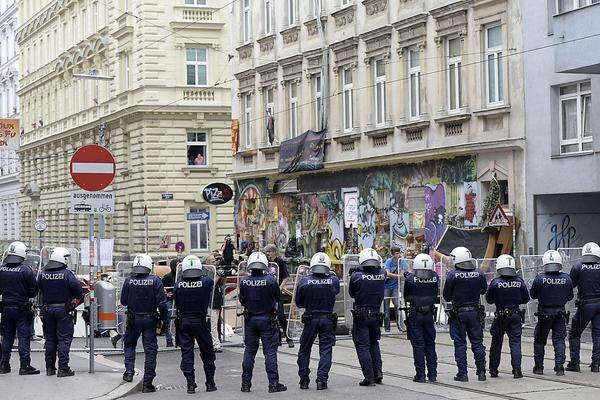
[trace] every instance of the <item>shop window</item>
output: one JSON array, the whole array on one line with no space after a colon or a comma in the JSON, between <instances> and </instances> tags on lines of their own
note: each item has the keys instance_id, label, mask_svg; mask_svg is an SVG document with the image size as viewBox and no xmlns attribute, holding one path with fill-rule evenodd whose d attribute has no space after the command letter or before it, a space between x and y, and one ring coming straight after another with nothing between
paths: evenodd
<instances>
[{"instance_id":1,"label":"shop window","mask_svg":"<svg viewBox=\"0 0 600 400\"><path fill-rule=\"evenodd\" d=\"M208 219L197 219L189 221L190 241L190 249L194 251L205 251L209 250L209 234ZM198 208L190 208L190 215L196 215L207 212L206 210Z\"/></svg>"}]
</instances>

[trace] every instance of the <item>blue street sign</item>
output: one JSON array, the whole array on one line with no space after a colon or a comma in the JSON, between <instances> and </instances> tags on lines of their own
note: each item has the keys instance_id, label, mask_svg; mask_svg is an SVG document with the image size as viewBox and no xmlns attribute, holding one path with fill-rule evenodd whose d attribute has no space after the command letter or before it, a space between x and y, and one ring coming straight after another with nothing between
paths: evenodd
<instances>
[{"instance_id":1,"label":"blue street sign","mask_svg":"<svg viewBox=\"0 0 600 400\"><path fill-rule=\"evenodd\" d=\"M165 193L167 194L162 194L161 196L162 200L172 200L174 199L174 195L173 194Z\"/></svg>"},{"instance_id":2,"label":"blue street sign","mask_svg":"<svg viewBox=\"0 0 600 400\"><path fill-rule=\"evenodd\" d=\"M198 212L193 212L187 213L187 220L190 221L208 221L210 218L210 212L208 211L200 211Z\"/></svg>"}]
</instances>

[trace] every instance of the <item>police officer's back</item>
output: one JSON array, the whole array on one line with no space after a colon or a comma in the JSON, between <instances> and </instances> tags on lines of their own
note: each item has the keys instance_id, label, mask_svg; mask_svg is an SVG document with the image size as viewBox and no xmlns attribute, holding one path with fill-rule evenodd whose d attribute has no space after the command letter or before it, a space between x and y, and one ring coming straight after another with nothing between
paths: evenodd
<instances>
[{"instance_id":1,"label":"police officer's back","mask_svg":"<svg viewBox=\"0 0 600 400\"><path fill-rule=\"evenodd\" d=\"M317 375L317 390L325 390L327 386L332 358L332 350L335 343L335 331L337 323L337 315L333 313L336 297L340 290L339 280L335 274L331 272L331 262L327 254L319 252L314 255L311 260L311 273L297 281L295 300L297 307L305 310L302 319L304 327L300 340L300 349L298 355L298 362L301 389L308 389L310 380L309 376L310 372L309 367L310 356L313 343L318 336L319 340L319 348L320 360Z\"/></svg>"},{"instance_id":2,"label":"police officer's back","mask_svg":"<svg viewBox=\"0 0 600 400\"><path fill-rule=\"evenodd\" d=\"M156 331L158 323L157 309L160 311L160 316L165 322L167 318L166 301L165 291L161 279L151 273L154 265L151 257L145 254L140 254L133 259L132 275L125 280L120 297L121 304L128 307L127 316L127 325L124 339L125 369L123 380L132 382L135 365L135 350L140 334L143 338L145 358L145 366L142 392L152 392L156 390L152 382L156 374L156 361L158 350Z\"/></svg>"},{"instance_id":3,"label":"police officer's back","mask_svg":"<svg viewBox=\"0 0 600 400\"><path fill-rule=\"evenodd\" d=\"M435 348L436 329L434 324L435 318L435 305L438 300L439 290L439 278L434 269L434 262L428 254L418 254L413 261L413 272L406 275L404 287L404 297L408 305L407 323L408 337L411 342L415 364L416 374L413 380L422 384L425 380L427 363L427 376L430 382L435 382L437 378L437 356Z\"/></svg>"},{"instance_id":4,"label":"police officer's back","mask_svg":"<svg viewBox=\"0 0 600 400\"><path fill-rule=\"evenodd\" d=\"M46 341L45 348L46 374L51 376L56 374L56 359L58 353L58 377L74 376L74 372L69 368L69 353L74 331L74 319L72 314L75 309L74 300L82 299L83 293L81 284L68 268L71 253L65 248L57 247L52 252L49 261L40 275L38 281L42 302L42 319Z\"/></svg>"},{"instance_id":5,"label":"police officer's back","mask_svg":"<svg viewBox=\"0 0 600 400\"><path fill-rule=\"evenodd\" d=\"M451 303L451 310L449 314L450 335L454 343L455 349L455 359L458 368L458 372L454 379L463 382L468 381L467 368L467 343L466 339L468 335L475 358L478 378L481 382L486 380L485 361L486 352L483 343L483 330L481 319L483 311L480 306L480 296L486 292L487 282L484 273L478 269L470 251L463 247L457 247L450 253L455 269L448 272L443 292L443 296L446 301Z\"/></svg>"},{"instance_id":6,"label":"police officer's back","mask_svg":"<svg viewBox=\"0 0 600 400\"><path fill-rule=\"evenodd\" d=\"M583 245L582 258L571 268L570 275L574 288L577 288L577 310L571 324L569 336L570 361L567 366L567 371L580 372L580 345L581 335L589 323L592 322L592 338L593 344L591 372L600 372L600 246L595 243L591 242Z\"/></svg>"},{"instance_id":7,"label":"police officer's back","mask_svg":"<svg viewBox=\"0 0 600 400\"><path fill-rule=\"evenodd\" d=\"M381 337L380 326L383 320L383 314L379 311L383 301L386 273L382 266L381 258L374 249L366 248L359 255L359 263L362 270L353 273L350 279L348 290L350 295L354 300L352 335L363 374L364 380L360 382L360 386L372 386L376 383L381 383L383 378L382 369L382 363L379 342Z\"/></svg>"},{"instance_id":8,"label":"police officer's back","mask_svg":"<svg viewBox=\"0 0 600 400\"><path fill-rule=\"evenodd\" d=\"M517 379L523 377L521 369L521 360L522 356L521 349L522 320L523 316L519 306L528 302L530 297L525 283L522 278L517 276L515 259L509 255L501 255L496 262L496 271L499 276L492 280L486 294L486 301L490 304L496 304L496 313L491 329L492 341L490 349L490 377L498 377L498 369L500 362L503 338L504 334L508 335L511 357L511 363L513 371L513 377Z\"/></svg>"},{"instance_id":9,"label":"police officer's back","mask_svg":"<svg viewBox=\"0 0 600 400\"><path fill-rule=\"evenodd\" d=\"M241 392L250 392L255 357L261 341L265 358L265 366L269 382L269 393L285 391L287 387L279 382L279 378L277 362L277 348L279 344L279 327L277 323L277 307L281 295L279 285L275 277L267 273L268 267L267 257L262 252L254 252L249 257L248 264L251 274L240 279L239 298L240 304L245 308L244 315L245 320L244 329L244 335L245 349L244 353Z\"/></svg>"},{"instance_id":10,"label":"police officer's back","mask_svg":"<svg viewBox=\"0 0 600 400\"><path fill-rule=\"evenodd\" d=\"M200 259L195 256L186 256L182 263L182 278L175 282L173 294L177 312L177 321L176 325L178 341L182 354L181 369L187 381L187 392L193 394L196 388L194 366L194 342L198 343L206 377L206 389L208 393L217 390L214 380L215 368L215 356L210 329L210 323L207 318L208 308L211 304L214 288L214 280L204 271Z\"/></svg>"},{"instance_id":11,"label":"police officer's back","mask_svg":"<svg viewBox=\"0 0 600 400\"><path fill-rule=\"evenodd\" d=\"M0 374L10 373L10 358L15 336L18 336L18 346L20 361L19 375L28 375L39 374L40 371L30 366L30 326L32 318L33 309L29 299L35 297L38 293L38 286L34 275L30 267L25 261L27 248L22 242L14 242L9 245L6 255L0 268L0 296L2 296L2 357L0 361Z\"/></svg>"},{"instance_id":12,"label":"police officer's back","mask_svg":"<svg viewBox=\"0 0 600 400\"><path fill-rule=\"evenodd\" d=\"M552 331L552 343L554 348L555 362L554 370L557 376L564 376L566 325L568 318L565 308L566 303L574 298L573 285L569 275L561 271L563 262L561 254L554 250L549 250L543 255L542 260L544 271L535 277L530 292L531 298L538 300L537 321L534 334L534 374L543 375L543 364L546 344L549 332Z\"/></svg>"}]
</instances>

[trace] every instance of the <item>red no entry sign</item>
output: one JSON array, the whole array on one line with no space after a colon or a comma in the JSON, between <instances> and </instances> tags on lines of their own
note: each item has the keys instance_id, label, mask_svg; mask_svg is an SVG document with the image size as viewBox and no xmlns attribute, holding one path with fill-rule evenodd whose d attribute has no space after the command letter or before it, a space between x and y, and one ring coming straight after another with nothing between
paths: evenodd
<instances>
[{"instance_id":1,"label":"red no entry sign","mask_svg":"<svg viewBox=\"0 0 600 400\"><path fill-rule=\"evenodd\" d=\"M87 145L78 149L72 156L69 169L73 181L82 189L88 191L99 191L107 187L112 183L115 173L115 161L110 151L101 146L95 145Z\"/></svg>"}]
</instances>

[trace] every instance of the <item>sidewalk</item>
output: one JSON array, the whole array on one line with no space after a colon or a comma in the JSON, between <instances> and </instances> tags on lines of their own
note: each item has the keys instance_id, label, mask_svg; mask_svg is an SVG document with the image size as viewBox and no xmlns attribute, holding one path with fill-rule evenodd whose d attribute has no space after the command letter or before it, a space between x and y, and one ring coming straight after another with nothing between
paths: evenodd
<instances>
[{"instance_id":1,"label":"sidewalk","mask_svg":"<svg viewBox=\"0 0 600 400\"><path fill-rule=\"evenodd\" d=\"M84 353L70 353L70 367L76 372L74 377L59 378L55 376L49 377L45 375L45 364L43 351L39 351L43 346L43 342L32 342L32 349L38 350L31 353L32 365L41 371L40 375L28 376L19 376L18 372L19 366L18 352L13 351L11 359L12 373L0 376L0 387L2 387L2 398L24 400L38 400L42 399L55 400L80 400L84 399L105 400L117 399L137 390L142 378L137 369L133 382L129 383L122 381L124 367L121 363L110 360L102 356L96 356L95 363L95 374L89 374L89 355Z\"/></svg>"}]
</instances>

